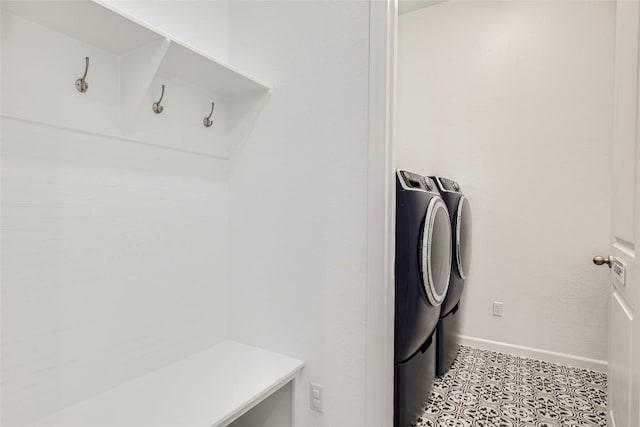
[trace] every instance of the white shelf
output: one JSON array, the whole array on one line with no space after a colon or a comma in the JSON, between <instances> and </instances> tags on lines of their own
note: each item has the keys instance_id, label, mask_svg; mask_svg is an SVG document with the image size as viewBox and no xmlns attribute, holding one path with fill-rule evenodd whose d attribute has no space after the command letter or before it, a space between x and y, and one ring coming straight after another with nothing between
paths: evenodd
<instances>
[{"instance_id":1,"label":"white shelf","mask_svg":"<svg viewBox=\"0 0 640 427\"><path fill-rule=\"evenodd\" d=\"M121 56L162 39L168 39L172 43L162 66L163 70L195 84L220 93L229 94L251 91L269 91L269 86L225 63L195 49L146 23L112 9L109 5L98 1L76 0L74 1L2 1L3 9L18 16L115 54Z\"/></svg>"},{"instance_id":2,"label":"white shelf","mask_svg":"<svg viewBox=\"0 0 640 427\"><path fill-rule=\"evenodd\" d=\"M119 56L136 49L160 38L164 38L161 34L142 25L92 1L2 1L2 9L11 13L78 40L82 40L91 45L108 51Z\"/></svg>"},{"instance_id":3,"label":"white shelf","mask_svg":"<svg viewBox=\"0 0 640 427\"><path fill-rule=\"evenodd\" d=\"M230 95L254 91L264 91L269 90L268 86L226 64L219 61L184 44L175 41L170 44L160 68L163 71L200 86L221 94Z\"/></svg>"},{"instance_id":4,"label":"white shelf","mask_svg":"<svg viewBox=\"0 0 640 427\"><path fill-rule=\"evenodd\" d=\"M232 341L225 341L203 352L129 382L86 401L31 424L32 426L51 427L152 427L170 426L193 427L226 426L290 381L303 366L302 361Z\"/></svg>"},{"instance_id":5,"label":"white shelf","mask_svg":"<svg viewBox=\"0 0 640 427\"><path fill-rule=\"evenodd\" d=\"M123 14L98 1L54 1L2 1L3 98L2 105L3 116L112 137L225 159L229 159L250 132L270 94L269 86L232 66L187 45L145 22ZM85 55L91 59L88 74L89 92L80 95L72 84L83 72ZM151 106L160 96L161 85L166 83L167 94L164 100L165 111L159 115L152 113ZM210 113L211 102L215 102L214 127L202 127L202 118Z\"/></svg>"}]
</instances>

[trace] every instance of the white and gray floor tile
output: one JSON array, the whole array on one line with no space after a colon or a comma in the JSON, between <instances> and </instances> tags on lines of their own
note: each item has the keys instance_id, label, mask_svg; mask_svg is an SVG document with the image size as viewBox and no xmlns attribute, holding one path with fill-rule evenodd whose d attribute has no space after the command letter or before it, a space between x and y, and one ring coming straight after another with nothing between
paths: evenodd
<instances>
[{"instance_id":1,"label":"white and gray floor tile","mask_svg":"<svg viewBox=\"0 0 640 427\"><path fill-rule=\"evenodd\" d=\"M606 393L607 381L606 374L562 365L463 346L449 372L435 381L430 399L426 404L425 413L417 422L416 427L576 427L580 426L601 427L606 425Z\"/></svg>"}]
</instances>

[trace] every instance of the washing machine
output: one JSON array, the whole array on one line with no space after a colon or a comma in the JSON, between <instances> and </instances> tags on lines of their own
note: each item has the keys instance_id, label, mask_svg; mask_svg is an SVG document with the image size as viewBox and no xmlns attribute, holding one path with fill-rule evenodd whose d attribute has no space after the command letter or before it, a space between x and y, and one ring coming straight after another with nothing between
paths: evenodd
<instances>
[{"instance_id":1,"label":"washing machine","mask_svg":"<svg viewBox=\"0 0 640 427\"><path fill-rule=\"evenodd\" d=\"M435 182L431 178L399 169L396 174L396 240L395 263L395 334L394 357L394 427L409 427L423 412L425 403L429 396L435 375L436 353L435 331L440 317L441 306L447 294L451 269L452 249L451 223L448 210L439 193Z\"/></svg>"},{"instance_id":2,"label":"washing machine","mask_svg":"<svg viewBox=\"0 0 640 427\"><path fill-rule=\"evenodd\" d=\"M450 279L447 294L442 304L440 317L437 328L436 341L436 375L440 376L446 373L454 361L459 349L460 313L460 301L469 272L471 257L471 233L472 229L471 212L469 202L462 192L460 186L456 181L441 177L431 177L436 183L441 196L449 211L453 238L453 252Z\"/></svg>"}]
</instances>

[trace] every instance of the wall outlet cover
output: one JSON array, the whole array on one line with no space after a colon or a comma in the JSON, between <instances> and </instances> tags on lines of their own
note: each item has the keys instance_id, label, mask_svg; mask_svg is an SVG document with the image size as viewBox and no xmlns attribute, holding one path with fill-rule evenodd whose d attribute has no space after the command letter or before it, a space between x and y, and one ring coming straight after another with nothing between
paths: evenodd
<instances>
[{"instance_id":1,"label":"wall outlet cover","mask_svg":"<svg viewBox=\"0 0 640 427\"><path fill-rule=\"evenodd\" d=\"M493 302L493 307L492 312L493 316L498 317L502 317L503 307L503 306L502 302Z\"/></svg>"},{"instance_id":2,"label":"wall outlet cover","mask_svg":"<svg viewBox=\"0 0 640 427\"><path fill-rule=\"evenodd\" d=\"M323 386L318 384L310 383L310 408L315 411L323 413Z\"/></svg>"}]
</instances>

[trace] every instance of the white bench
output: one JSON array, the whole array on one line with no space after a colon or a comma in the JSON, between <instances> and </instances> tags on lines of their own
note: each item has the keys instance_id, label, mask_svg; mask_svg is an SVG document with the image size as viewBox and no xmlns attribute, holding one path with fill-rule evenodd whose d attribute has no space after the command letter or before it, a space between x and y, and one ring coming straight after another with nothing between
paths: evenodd
<instances>
[{"instance_id":1,"label":"white bench","mask_svg":"<svg viewBox=\"0 0 640 427\"><path fill-rule=\"evenodd\" d=\"M231 341L224 341L207 350L131 381L34 423L31 426L50 427L194 427L226 426L291 382L304 365L302 361L254 347Z\"/></svg>"}]
</instances>

